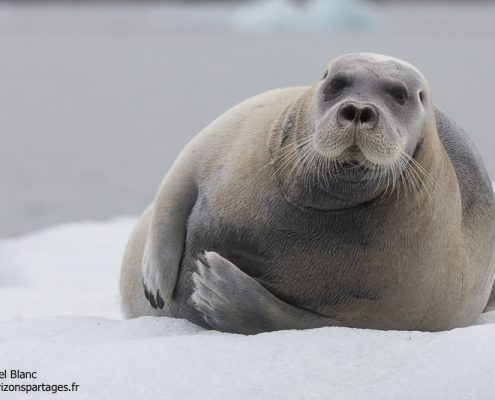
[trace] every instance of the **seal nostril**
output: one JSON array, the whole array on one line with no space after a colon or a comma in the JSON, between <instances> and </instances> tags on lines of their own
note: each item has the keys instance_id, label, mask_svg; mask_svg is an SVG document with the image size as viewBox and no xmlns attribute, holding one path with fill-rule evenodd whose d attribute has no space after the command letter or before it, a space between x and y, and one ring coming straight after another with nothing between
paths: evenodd
<instances>
[{"instance_id":1,"label":"seal nostril","mask_svg":"<svg viewBox=\"0 0 495 400\"><path fill-rule=\"evenodd\" d=\"M344 120L349 121L354 121L354 120L356 117L356 111L357 111L355 107L351 105L347 105L349 106L345 106L341 111L341 115Z\"/></svg>"},{"instance_id":2,"label":"seal nostril","mask_svg":"<svg viewBox=\"0 0 495 400\"><path fill-rule=\"evenodd\" d=\"M361 111L359 115L359 120L361 124L365 124L372 125L376 123L377 119L377 114L375 110L370 107L366 107L361 110Z\"/></svg>"},{"instance_id":3,"label":"seal nostril","mask_svg":"<svg viewBox=\"0 0 495 400\"><path fill-rule=\"evenodd\" d=\"M363 123L369 122L372 118L372 113L371 109L367 108L366 108L362 110L360 114L360 122Z\"/></svg>"}]
</instances>

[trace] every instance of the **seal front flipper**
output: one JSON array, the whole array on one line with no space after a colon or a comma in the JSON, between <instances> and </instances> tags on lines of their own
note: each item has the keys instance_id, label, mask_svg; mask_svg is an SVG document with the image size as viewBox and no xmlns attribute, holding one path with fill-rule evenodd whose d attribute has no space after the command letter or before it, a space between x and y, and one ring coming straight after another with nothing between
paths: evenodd
<instances>
[{"instance_id":1,"label":"seal front flipper","mask_svg":"<svg viewBox=\"0 0 495 400\"><path fill-rule=\"evenodd\" d=\"M221 331L245 334L254 334L262 332L289 329L305 329L337 325L335 321L328 317L321 316L312 312L289 305L272 294L253 278L243 272L232 263L215 252L206 252L197 262L198 272L193 274L194 290L191 299L195 307L201 314L206 323L214 329Z\"/></svg>"},{"instance_id":2,"label":"seal front flipper","mask_svg":"<svg viewBox=\"0 0 495 400\"><path fill-rule=\"evenodd\" d=\"M181 155L174 164L162 183L152 207L152 216L149 228L142 261L142 270L144 293L147 299L154 308L162 308L171 302L179 271L186 233L187 219L191 210L195 203L197 195L197 188L194 177L194 158L187 154Z\"/></svg>"}]
</instances>

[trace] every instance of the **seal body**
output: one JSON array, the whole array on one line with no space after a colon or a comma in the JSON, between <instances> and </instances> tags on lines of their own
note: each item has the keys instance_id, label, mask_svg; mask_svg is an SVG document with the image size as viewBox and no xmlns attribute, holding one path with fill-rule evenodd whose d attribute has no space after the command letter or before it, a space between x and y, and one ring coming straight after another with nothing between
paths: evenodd
<instances>
[{"instance_id":1,"label":"seal body","mask_svg":"<svg viewBox=\"0 0 495 400\"><path fill-rule=\"evenodd\" d=\"M388 140L386 129L379 126L382 120L398 118L396 108L372 101L376 88L370 89L371 97L363 100L359 86L330 107L331 101L319 101L319 94L329 90L324 77L323 82L312 86L271 91L248 100L230 110L211 124L188 145L165 179L155 200L141 218L129 242L122 269L121 294L125 316L161 315L185 318L204 327L243 333L255 333L268 330L336 325L362 328L437 331L471 324L486 306L494 281L495 203L490 181L477 152L462 130L428 100L422 107L420 99L409 114L419 112L422 121L407 122L406 128L391 128ZM360 163L338 160L340 167L330 171L336 159L328 156L339 144L350 157L372 159L376 167L366 169ZM377 65L400 62L377 56L359 55L358 73L364 65L373 64L375 74L381 74ZM383 170L398 162L394 145L411 154L398 174L384 174ZM336 132L331 123L339 124L342 138L328 144L318 138L319 125L324 125L323 134ZM346 145L346 124L356 124L360 129ZM410 184L399 185L405 170L417 166L408 177ZM360 131L372 138L362 145L356 138ZM326 158L310 158L315 146ZM300 151L309 141L313 147ZM389 163L383 166L378 154ZM400 69L399 76L408 75Z\"/></svg>"}]
</instances>

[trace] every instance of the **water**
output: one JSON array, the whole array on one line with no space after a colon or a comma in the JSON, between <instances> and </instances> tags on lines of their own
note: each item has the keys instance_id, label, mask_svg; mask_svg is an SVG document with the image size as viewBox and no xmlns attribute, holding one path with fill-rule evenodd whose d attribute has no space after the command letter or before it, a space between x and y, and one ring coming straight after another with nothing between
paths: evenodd
<instances>
[{"instance_id":1,"label":"water","mask_svg":"<svg viewBox=\"0 0 495 400\"><path fill-rule=\"evenodd\" d=\"M275 31L260 33L246 33L230 28L231 10L223 6L196 12L193 8L169 7L151 3L139 6L15 6L2 4L0 10L0 236L13 236L62 221L106 219L115 215L140 213L153 197L160 181L182 147L207 123L238 102L259 92L273 88L311 83L320 77L328 60L339 54L357 51L371 51L389 54L410 61L422 70L430 82L436 103L454 117L470 134L480 149L491 175L495 177L495 160L491 152L495 141L490 125L495 91L495 53L493 48L495 8L488 6L420 6L397 6L375 10L375 25L366 29L310 32Z\"/></svg>"}]
</instances>

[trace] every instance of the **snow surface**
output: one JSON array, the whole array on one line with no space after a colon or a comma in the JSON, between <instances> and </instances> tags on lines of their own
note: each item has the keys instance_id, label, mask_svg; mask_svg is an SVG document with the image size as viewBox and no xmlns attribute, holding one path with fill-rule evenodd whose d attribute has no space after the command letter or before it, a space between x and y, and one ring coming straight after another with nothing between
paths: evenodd
<instances>
[{"instance_id":1,"label":"snow surface","mask_svg":"<svg viewBox=\"0 0 495 400\"><path fill-rule=\"evenodd\" d=\"M119 399L447 399L495 399L495 312L483 314L475 326L438 333L379 331L342 328L326 328L303 331L285 331L246 336L206 331L183 320L148 317L125 321L120 319L118 307L118 281L120 262L126 241L135 222L134 218L122 218L106 223L67 224L18 238L0 241L0 369L38 370L38 379L21 383L71 384L75 382L80 385L79 392L51 394L0 393L0 399L36 398Z\"/></svg>"}]
</instances>

